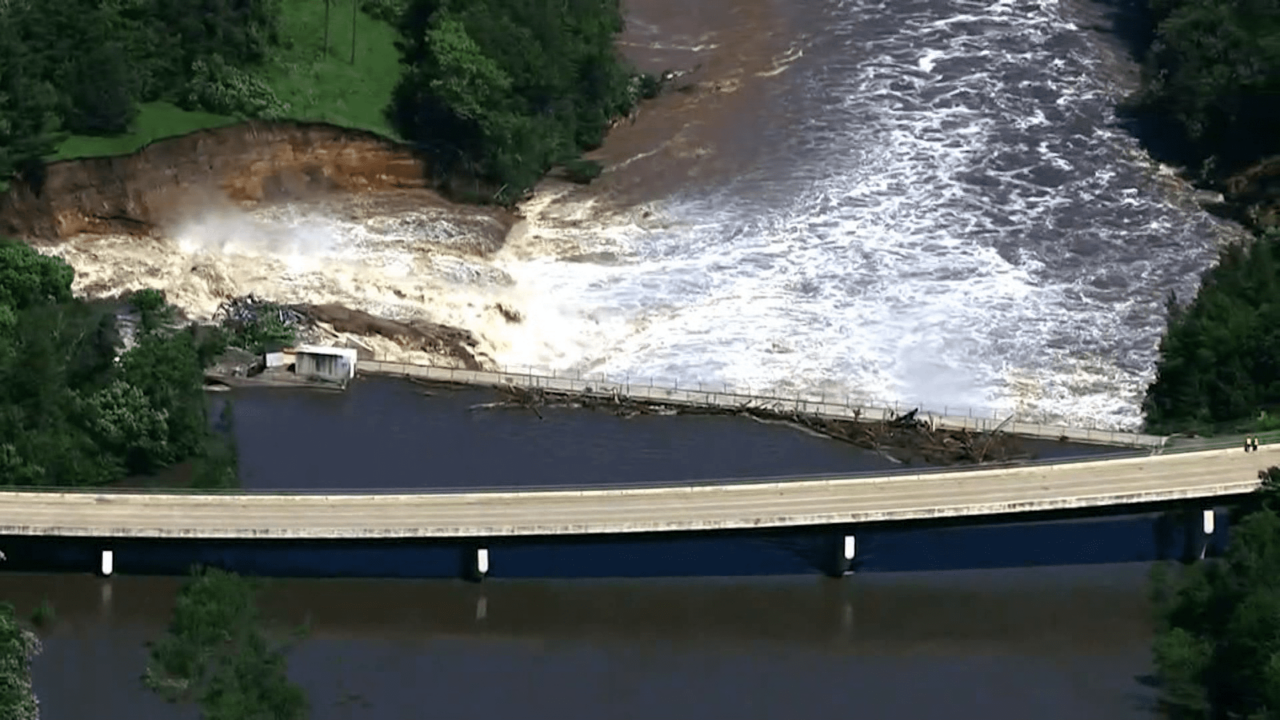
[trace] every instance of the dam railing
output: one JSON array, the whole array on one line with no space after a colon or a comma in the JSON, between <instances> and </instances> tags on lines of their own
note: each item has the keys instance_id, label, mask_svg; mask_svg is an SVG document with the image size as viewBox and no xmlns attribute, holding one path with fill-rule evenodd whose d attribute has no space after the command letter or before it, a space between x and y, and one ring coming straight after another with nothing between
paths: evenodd
<instances>
[{"instance_id":1,"label":"dam railing","mask_svg":"<svg viewBox=\"0 0 1280 720\"><path fill-rule=\"evenodd\" d=\"M618 396L653 403L731 409L756 409L828 418L874 422L887 420L918 407L917 417L931 422L937 428L985 432L1000 429L1010 435L1137 448L1159 448L1166 444L1168 437L1094 427L1075 427L1020 420L1015 413L994 409L954 408L945 406L940 410L913 403L880 404L846 395L842 397L798 393L794 395L744 393L726 384L681 383L659 384L652 378L609 378L603 375L546 375L527 370L502 369L491 371L376 360L360 360L356 366L359 373L398 376L433 382L495 387L507 386L600 397Z\"/></svg>"}]
</instances>

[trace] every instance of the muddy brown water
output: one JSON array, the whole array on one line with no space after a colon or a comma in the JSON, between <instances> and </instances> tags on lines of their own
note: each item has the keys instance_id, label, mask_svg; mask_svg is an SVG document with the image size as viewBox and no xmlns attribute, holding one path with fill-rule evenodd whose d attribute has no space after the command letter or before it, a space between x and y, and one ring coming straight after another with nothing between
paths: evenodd
<instances>
[{"instance_id":1,"label":"muddy brown water","mask_svg":"<svg viewBox=\"0 0 1280 720\"><path fill-rule=\"evenodd\" d=\"M278 580L265 583L265 615L284 625L309 624L310 634L291 654L290 673L310 695L316 720L438 718L663 718L958 717L1121 720L1153 717L1153 692L1141 679L1151 671L1147 565L1089 567L799 578L465 583L362 580ZM852 155L833 155L822 139L849 123L880 121L871 111L814 115L815 108L834 106L832 77L880 61L869 48L892 44L903 26L922 33L954 16L982 30L977 6L928 0L895 6L878 3L632 0L625 43L644 69L693 68L688 87L643 109L648 121L622 125L598 153L611 164L632 160L627 172L611 172L589 191L627 203L737 178L735 202L766 204L784 189L773 177L804 184L806 163L862 162ZM468 395L458 396L449 412L423 413L420 395L372 383L344 397L281 395L269 400L236 395L249 486L292 487L318 482L338 489L359 481L385 487L425 487L441 476L469 476L478 485L598 480L602 474L626 480L870 469L888 461L791 432L711 418L633 422L555 414L540 424L509 414L467 414ZM34 670L45 720L195 718L193 709L167 706L140 689L146 642L163 631L178 579L2 574L0 592L25 614L46 598L58 611ZM1180 263L1157 267L1153 308L1168 287L1194 281L1212 251L1211 243L1193 244L1176 229L1201 233L1121 170L1127 184L1144 189L1129 211L1110 201L1115 184L1070 196L1071 211L1041 218L993 190L990 216L934 214L934 220L979 235L986 223L1007 227L1014 211L1033 232L1016 234L1053 278L1117 262L1104 252L1085 253L1053 233L1065 226L1107 225L1094 214L1131 213L1101 247L1178 255ZM1061 347L1078 356L1149 358L1116 339L1152 337L1145 309L1114 328L1097 320L1116 299L1101 295L1059 317L1047 312L1013 328L1057 327ZM1075 157L1084 178L1115 158L1075 139L1049 148ZM790 82L783 66L798 39L806 39L810 70ZM983 349L989 357L1022 362L1013 341ZM1005 97L957 90L956 105ZM992 246L1008 259L1017 255L997 227ZM1036 17L1037 5L1002 2L1017 16ZM1123 230L1151 225L1158 238L1124 235ZM901 185L904 194L937 180L925 177ZM783 154L792 161L785 174L769 168ZM947 71L963 80L967 68L958 64ZM921 71L934 59L920 52Z\"/></svg>"},{"instance_id":2,"label":"muddy brown water","mask_svg":"<svg viewBox=\"0 0 1280 720\"><path fill-rule=\"evenodd\" d=\"M1027 570L857 576L840 582L814 578L727 580L457 583L453 582L280 580L266 582L261 599L265 614L282 629L306 624L311 630L290 656L290 675L308 691L315 720L515 717L564 720L665 717L677 720L728 717L763 720L838 716L910 718L963 717L1115 720L1153 717L1154 694L1141 680L1150 669L1145 565ZM193 709L166 705L140 688L146 641L162 634L178 579L65 575L0 575L0 596L12 599L24 614L47 598L57 609L57 622L43 633L45 647L33 673L45 720L195 718Z\"/></svg>"}]
</instances>

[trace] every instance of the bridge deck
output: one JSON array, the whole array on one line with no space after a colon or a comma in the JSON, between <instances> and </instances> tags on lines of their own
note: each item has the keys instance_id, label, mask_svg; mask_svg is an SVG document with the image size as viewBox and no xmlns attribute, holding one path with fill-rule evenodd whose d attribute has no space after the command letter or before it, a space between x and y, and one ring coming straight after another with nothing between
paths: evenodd
<instances>
[{"instance_id":1,"label":"bridge deck","mask_svg":"<svg viewBox=\"0 0 1280 720\"><path fill-rule=\"evenodd\" d=\"M286 538L479 537L736 529L919 519L1134 504L1244 494L1258 487L1257 471L1280 463L1280 445L1270 445L1253 454L1233 449L993 470L960 471L931 474L646 489L391 495L184 494L20 492L0 492L0 535L38 535L173 538Z\"/></svg>"}]
</instances>

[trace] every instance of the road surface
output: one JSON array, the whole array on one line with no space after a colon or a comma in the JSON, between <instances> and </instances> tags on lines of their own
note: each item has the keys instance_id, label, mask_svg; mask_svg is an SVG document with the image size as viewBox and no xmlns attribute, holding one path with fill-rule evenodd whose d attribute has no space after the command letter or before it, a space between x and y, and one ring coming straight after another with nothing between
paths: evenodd
<instances>
[{"instance_id":1,"label":"road surface","mask_svg":"<svg viewBox=\"0 0 1280 720\"><path fill-rule=\"evenodd\" d=\"M975 470L928 474L666 488L396 495L164 494L0 492L0 535L35 535L170 538L278 538L481 537L739 529L921 519L1106 506L1240 495L1258 487L1257 471L1280 463L1280 445L1271 445L1247 454L1242 448L994 470Z\"/></svg>"}]
</instances>

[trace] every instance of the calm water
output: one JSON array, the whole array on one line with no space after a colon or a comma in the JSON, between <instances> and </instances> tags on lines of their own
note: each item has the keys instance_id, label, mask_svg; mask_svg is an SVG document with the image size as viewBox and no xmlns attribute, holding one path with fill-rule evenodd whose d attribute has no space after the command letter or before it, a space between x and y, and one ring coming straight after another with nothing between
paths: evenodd
<instances>
[{"instance_id":1,"label":"calm water","mask_svg":"<svg viewBox=\"0 0 1280 720\"><path fill-rule=\"evenodd\" d=\"M787 428L738 417L694 416L620 418L605 412L543 408L541 421L529 410L501 409L470 410L472 406L500 399L495 392L483 389L424 388L412 383L385 378L361 378L344 393L288 390L251 390L228 393L234 404L243 484L252 489L480 487L633 483L902 469L900 465L872 451ZM1025 441L1026 451L1041 459L1118 451L1114 448L1043 441Z\"/></svg>"},{"instance_id":2,"label":"calm water","mask_svg":"<svg viewBox=\"0 0 1280 720\"><path fill-rule=\"evenodd\" d=\"M838 582L811 577L745 580L463 583L459 582L280 580L266 582L262 602L266 615L286 627L308 622L312 631L291 656L290 673L309 692L316 720L396 720L432 716L461 720L518 717L534 719L667 718L672 720L808 718L851 715L891 718L983 717L992 720L1115 720L1153 717L1153 692L1139 680L1150 671L1146 565L856 576ZM46 720L195 718L194 712L164 704L141 689L138 679L146 659L145 641L162 634L178 580L157 578L0 574L0 594L28 612L44 598L55 604L58 617L34 670Z\"/></svg>"},{"instance_id":3,"label":"calm water","mask_svg":"<svg viewBox=\"0 0 1280 720\"><path fill-rule=\"evenodd\" d=\"M1150 671L1146 564L853 576L837 581L816 577L584 581L538 581L272 580L264 582L263 611L283 627L310 624L310 634L291 655L291 673L312 698L315 720L404 720L429 714L458 720L514 716L560 720L612 718L805 718L859 712L868 717L1085 718L1151 718L1152 692L1138 679ZM469 411L471 405L493 399L483 390L431 390L392 380L363 380L344 393L234 392L242 460L249 486L353 488L631 481L884 468L888 461L858 448L739 418L689 417L619 419L603 413L545 411L541 422L526 411ZM148 641L164 630L178 578L0 573L0 597L14 601L24 615L47 598L58 612L34 672L46 720L81 720L86 717L196 718L195 710L164 704L139 686ZM1078 452L1047 442L1039 452Z\"/></svg>"}]
</instances>

